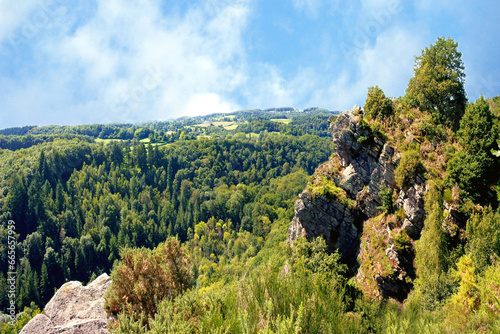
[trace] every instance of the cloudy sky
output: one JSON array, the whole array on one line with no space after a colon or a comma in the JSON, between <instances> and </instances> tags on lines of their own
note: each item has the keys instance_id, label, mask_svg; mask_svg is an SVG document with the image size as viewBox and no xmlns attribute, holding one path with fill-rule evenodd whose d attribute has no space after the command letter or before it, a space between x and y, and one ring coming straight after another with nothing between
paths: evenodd
<instances>
[{"instance_id":1,"label":"cloudy sky","mask_svg":"<svg viewBox=\"0 0 500 334\"><path fill-rule=\"evenodd\" d=\"M492 1L369 0L353 1L327 0L207 0L203 1L187 0L0 0L0 128L29 125L104 123L170 119L184 115L193 115L249 109L289 106L301 109L317 106L334 110L344 110L363 103L369 86L379 85L389 96L403 96L412 71L415 56L441 36L454 38L458 43L466 67L468 100L475 100L482 94L489 96L500 95L500 24L498 18L500 3Z\"/></svg>"}]
</instances>

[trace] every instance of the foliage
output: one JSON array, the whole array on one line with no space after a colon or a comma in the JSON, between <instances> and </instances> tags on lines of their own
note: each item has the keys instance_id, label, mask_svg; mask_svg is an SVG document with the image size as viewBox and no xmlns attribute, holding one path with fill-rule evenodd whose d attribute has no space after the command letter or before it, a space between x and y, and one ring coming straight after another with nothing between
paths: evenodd
<instances>
[{"instance_id":1,"label":"foliage","mask_svg":"<svg viewBox=\"0 0 500 334\"><path fill-rule=\"evenodd\" d=\"M329 281L342 281L344 276L347 271L347 265L340 263L341 256L337 251L328 255L326 241L322 237L318 237L310 242L303 238L299 238L294 242L293 247L289 248L290 256L290 262L292 266L300 266L308 272L326 275L326 279Z\"/></svg>"},{"instance_id":2,"label":"foliage","mask_svg":"<svg viewBox=\"0 0 500 334\"><path fill-rule=\"evenodd\" d=\"M368 90L367 98L365 102L365 106L366 114L372 118L384 118L390 116L393 112L391 101L385 95L382 89L377 86L369 87Z\"/></svg>"},{"instance_id":3,"label":"foliage","mask_svg":"<svg viewBox=\"0 0 500 334\"><path fill-rule=\"evenodd\" d=\"M438 38L435 44L428 47L423 50L421 55L415 58L414 75L410 80L406 93L406 97L412 107L417 107L423 110L429 111L433 117L435 123L444 123L457 127L465 109L466 99L466 95L464 87L465 78L464 65L462 59L462 55L458 50L458 44L452 39Z\"/></svg>"},{"instance_id":4,"label":"foliage","mask_svg":"<svg viewBox=\"0 0 500 334\"><path fill-rule=\"evenodd\" d=\"M382 204L378 209L390 214L394 213L394 194L393 189L382 186L380 189L379 194L378 194L382 203Z\"/></svg>"},{"instance_id":5,"label":"foliage","mask_svg":"<svg viewBox=\"0 0 500 334\"><path fill-rule=\"evenodd\" d=\"M492 211L491 207L486 207L482 213L473 214L467 223L467 238L468 240L466 250L474 264L475 269L480 273L484 272L488 266L492 264L491 260L496 256L500 256L500 213Z\"/></svg>"},{"instance_id":6,"label":"foliage","mask_svg":"<svg viewBox=\"0 0 500 334\"><path fill-rule=\"evenodd\" d=\"M150 318L157 313L158 302L166 298L171 299L181 294L189 287L192 280L192 272L189 257L175 238L169 238L165 243L159 244L154 250L143 249L122 249L121 260L113 270L111 275L112 283L105 296L106 301L105 307L108 312L115 314L122 312L129 314L144 314Z\"/></svg>"},{"instance_id":7,"label":"foliage","mask_svg":"<svg viewBox=\"0 0 500 334\"><path fill-rule=\"evenodd\" d=\"M309 191L312 193L313 197L318 196L327 196L339 202L347 207L351 210L355 208L356 204L355 200L348 198L346 191L336 185L335 183L320 175L314 179L313 183L309 185Z\"/></svg>"},{"instance_id":8,"label":"foliage","mask_svg":"<svg viewBox=\"0 0 500 334\"><path fill-rule=\"evenodd\" d=\"M395 175L396 183L399 188L403 188L408 187L417 175L421 175L425 171L424 167L422 163L421 156L418 150L414 149L410 149L404 153L394 173Z\"/></svg>"},{"instance_id":9,"label":"foliage","mask_svg":"<svg viewBox=\"0 0 500 334\"><path fill-rule=\"evenodd\" d=\"M448 165L447 170L447 182L450 186L458 184L462 192L462 197L470 198L476 201L485 201L488 195L489 185L498 179L498 174L495 161L491 152L497 146L496 141L498 138L498 129L494 126L493 119L489 106L482 96L474 103L468 105L465 114L460 123L460 128L457 134L459 144L464 148L453 156Z\"/></svg>"},{"instance_id":10,"label":"foliage","mask_svg":"<svg viewBox=\"0 0 500 334\"><path fill-rule=\"evenodd\" d=\"M421 237L416 243L416 259L415 257L417 278L415 281L415 288L410 298L411 303L416 304L425 309L434 310L449 297L452 291L451 279L448 274L449 267L447 238L442 228L443 214L443 209L442 190L438 184L432 184L430 189L426 197L426 217Z\"/></svg>"},{"instance_id":11,"label":"foliage","mask_svg":"<svg viewBox=\"0 0 500 334\"><path fill-rule=\"evenodd\" d=\"M15 334L20 333L23 327L33 318L38 314L42 313L40 309L36 307L35 303L33 301L29 307L25 307L23 311L16 315L16 319L13 326L10 322L11 320L10 318L6 319L0 319L0 332L4 334Z\"/></svg>"}]
</instances>

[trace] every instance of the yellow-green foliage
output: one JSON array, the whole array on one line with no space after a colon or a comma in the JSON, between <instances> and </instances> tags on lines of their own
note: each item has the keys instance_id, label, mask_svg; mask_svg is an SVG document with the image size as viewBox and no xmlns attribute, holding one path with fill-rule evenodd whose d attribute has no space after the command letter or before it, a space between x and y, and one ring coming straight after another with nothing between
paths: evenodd
<instances>
[{"instance_id":1,"label":"yellow-green foliage","mask_svg":"<svg viewBox=\"0 0 500 334\"><path fill-rule=\"evenodd\" d=\"M459 283L459 290L449 300L444 309L444 313L446 316L446 325L449 330L456 332L480 332L482 333L498 331L500 327L500 265L497 261L487 269L482 276L476 272L474 260L468 255L464 255L459 261L457 265L458 268L455 275Z\"/></svg>"},{"instance_id":2,"label":"yellow-green foliage","mask_svg":"<svg viewBox=\"0 0 500 334\"><path fill-rule=\"evenodd\" d=\"M0 322L0 333L5 334L15 334L19 333L26 324L34 317L38 314L42 313L39 308L35 306L34 302L32 302L30 307L25 307L23 312L19 313L16 317L14 324L15 325L11 325L9 317L8 322Z\"/></svg>"},{"instance_id":3,"label":"yellow-green foliage","mask_svg":"<svg viewBox=\"0 0 500 334\"><path fill-rule=\"evenodd\" d=\"M396 183L399 188L403 188L409 185L416 175L423 173L424 169L419 151L416 149L410 149L404 153L395 171L395 175Z\"/></svg>"},{"instance_id":4,"label":"yellow-green foliage","mask_svg":"<svg viewBox=\"0 0 500 334\"><path fill-rule=\"evenodd\" d=\"M329 180L323 176L318 176L311 186L309 186L309 190L312 194L313 198L317 196L327 196L339 202L350 209L354 209L356 206L356 201L348 198L346 192L341 188L336 186L334 182Z\"/></svg>"},{"instance_id":5,"label":"yellow-green foliage","mask_svg":"<svg viewBox=\"0 0 500 334\"><path fill-rule=\"evenodd\" d=\"M442 190L438 184L432 184L425 198L427 219L425 219L424 226L421 237L416 243L416 261L417 278L415 282L415 289L410 299L412 303L415 303L426 309L432 310L440 306L443 301L450 296L452 287L451 280L448 270L449 266L449 254L447 246L447 238L442 228L443 216L443 205Z\"/></svg>"},{"instance_id":6,"label":"yellow-green foliage","mask_svg":"<svg viewBox=\"0 0 500 334\"><path fill-rule=\"evenodd\" d=\"M382 89L377 86L373 87L368 87L368 94L365 103L366 114L373 118L382 118L390 116L393 112L392 105L391 107L391 102L385 95Z\"/></svg>"}]
</instances>

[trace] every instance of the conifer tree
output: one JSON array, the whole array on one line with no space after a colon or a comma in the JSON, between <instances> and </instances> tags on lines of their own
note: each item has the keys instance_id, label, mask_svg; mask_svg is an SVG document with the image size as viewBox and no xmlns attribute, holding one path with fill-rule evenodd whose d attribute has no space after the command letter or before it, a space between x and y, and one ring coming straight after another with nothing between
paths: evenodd
<instances>
[{"instance_id":1,"label":"conifer tree","mask_svg":"<svg viewBox=\"0 0 500 334\"><path fill-rule=\"evenodd\" d=\"M412 296L412 301L427 309L435 309L450 293L450 281L448 277L448 256L447 241L445 233L442 228L443 214L443 204L442 191L439 185L432 184L426 198L425 202L427 218L424 223L424 228L420 238L416 244L416 255L415 259L416 263L417 278L415 282L415 290Z\"/></svg>"}]
</instances>

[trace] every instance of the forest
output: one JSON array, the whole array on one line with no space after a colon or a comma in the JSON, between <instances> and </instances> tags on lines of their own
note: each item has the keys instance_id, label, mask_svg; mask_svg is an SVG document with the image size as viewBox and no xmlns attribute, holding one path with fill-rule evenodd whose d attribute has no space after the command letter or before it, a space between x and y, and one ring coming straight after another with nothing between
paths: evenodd
<instances>
[{"instance_id":1,"label":"forest","mask_svg":"<svg viewBox=\"0 0 500 334\"><path fill-rule=\"evenodd\" d=\"M371 146L375 140L384 140L400 155L395 172L395 189L382 188L379 194L382 201L375 217L369 217L364 226L399 226L404 218L395 203L400 191L410 188L417 178L425 180L425 221L421 235L414 239L401 232L392 240L396 252L410 258L409 293L402 298L376 298L354 278L359 268L384 266L384 240L359 257L357 266L345 262L338 250L331 250L321 237L314 239L298 238L292 245L286 241L297 197L306 188L315 196L327 194L350 207L358 206L358 198L346 198L343 191L334 184L317 184L314 177L317 168L329 160L338 172L328 120L334 121L337 113L315 108L300 112L290 108L247 111L154 123L35 127L0 129L0 310L8 309L7 289L9 221L15 222L17 287L16 306L22 312L15 327L0 317L0 331L14 334L45 305L64 282L74 280L89 283L102 273L110 273L114 282L106 296L106 310L118 318L107 326L112 333L488 333L500 333L500 211L499 124L500 97L484 98L469 103L464 88L465 68L455 40L440 38L416 57L414 70L404 97L388 98L378 86L370 87L358 123L373 135L360 138L356 144ZM360 236L362 243L377 236L368 234ZM140 262L151 264L134 270Z\"/></svg>"}]
</instances>

